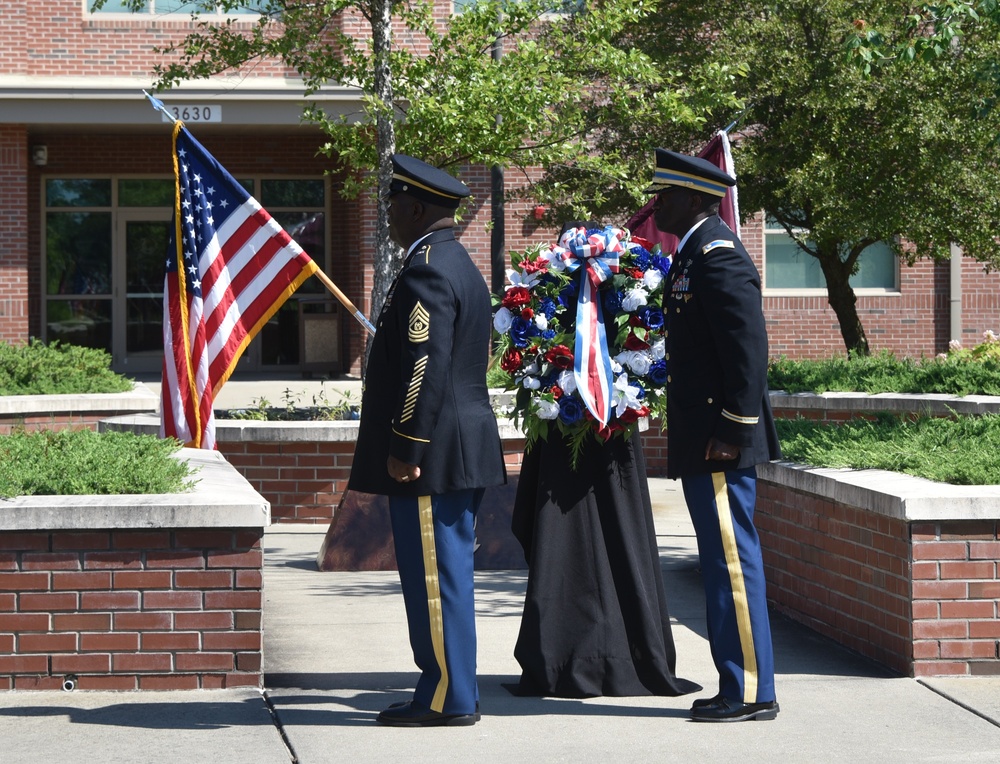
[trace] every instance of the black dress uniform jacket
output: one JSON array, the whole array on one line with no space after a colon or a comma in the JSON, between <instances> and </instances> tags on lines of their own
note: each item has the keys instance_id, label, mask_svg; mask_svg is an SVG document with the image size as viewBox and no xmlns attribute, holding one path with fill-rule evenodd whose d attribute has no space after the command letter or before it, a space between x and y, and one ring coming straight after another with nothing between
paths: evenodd
<instances>
[{"instance_id":1,"label":"black dress uniform jacket","mask_svg":"<svg viewBox=\"0 0 1000 764\"><path fill-rule=\"evenodd\" d=\"M762 309L760 276L740 240L718 216L712 216L700 225L677 254L668 277L664 307L667 333L666 346L668 369L668 477L741 469L780 457L780 448L774 427L767 387L768 342ZM738 460L710 461L704 459L707 442L711 437L740 447Z\"/></svg>"},{"instance_id":2,"label":"black dress uniform jacket","mask_svg":"<svg viewBox=\"0 0 1000 764\"><path fill-rule=\"evenodd\" d=\"M394 283L379 318L368 361L360 425L349 489L383 495L425 496L504 483L505 469L495 414L491 409L486 379L492 316L489 293L485 281L451 228L430 233L408 257ZM422 472L417 480L402 484L390 478L385 462L390 454L406 463L417 464Z\"/></svg>"}]
</instances>

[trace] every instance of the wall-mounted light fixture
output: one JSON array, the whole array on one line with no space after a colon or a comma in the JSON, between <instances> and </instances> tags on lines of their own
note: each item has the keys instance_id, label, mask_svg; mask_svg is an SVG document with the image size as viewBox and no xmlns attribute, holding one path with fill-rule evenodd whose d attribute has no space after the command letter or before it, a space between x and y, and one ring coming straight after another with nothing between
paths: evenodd
<instances>
[{"instance_id":1,"label":"wall-mounted light fixture","mask_svg":"<svg viewBox=\"0 0 1000 764\"><path fill-rule=\"evenodd\" d=\"M33 164L40 167L47 165L48 154L46 145L34 145L31 150L31 157Z\"/></svg>"}]
</instances>

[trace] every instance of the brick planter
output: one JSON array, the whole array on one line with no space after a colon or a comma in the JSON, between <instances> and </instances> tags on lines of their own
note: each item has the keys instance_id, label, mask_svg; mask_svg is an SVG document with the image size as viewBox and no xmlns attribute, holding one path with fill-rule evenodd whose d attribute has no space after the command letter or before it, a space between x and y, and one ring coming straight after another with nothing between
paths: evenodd
<instances>
[{"instance_id":1,"label":"brick planter","mask_svg":"<svg viewBox=\"0 0 1000 764\"><path fill-rule=\"evenodd\" d=\"M96 429L99 421L105 418L136 413L156 412L159 402L158 396L142 383L135 383L132 391L123 393L76 395L36 395L0 396L0 434L9 434L14 428L23 427L30 430L47 429L53 430L70 429Z\"/></svg>"},{"instance_id":2,"label":"brick planter","mask_svg":"<svg viewBox=\"0 0 1000 764\"><path fill-rule=\"evenodd\" d=\"M270 504L273 522L329 524L332 520L345 492L353 461L358 427L358 421L302 422L275 422L216 420L216 437L219 451ZM103 420L99 426L99 430L119 430L150 434L158 433L159 419L150 415L134 415ZM508 470L518 470L525 440L511 424L504 424L501 431Z\"/></svg>"},{"instance_id":3,"label":"brick planter","mask_svg":"<svg viewBox=\"0 0 1000 764\"><path fill-rule=\"evenodd\" d=\"M837 470L776 463L760 466L756 520L763 544L769 598L776 609L845 645L907 676L1000 675L1000 486L954 486L881 470Z\"/></svg>"},{"instance_id":4,"label":"brick planter","mask_svg":"<svg viewBox=\"0 0 1000 764\"><path fill-rule=\"evenodd\" d=\"M261 536L269 521L269 505L218 453L184 449L180 455L198 469L196 486L187 493L140 496L19 497L0 501L0 690L60 689L66 682L81 690L167 690L262 686L261 658L262 564Z\"/></svg>"}]
</instances>

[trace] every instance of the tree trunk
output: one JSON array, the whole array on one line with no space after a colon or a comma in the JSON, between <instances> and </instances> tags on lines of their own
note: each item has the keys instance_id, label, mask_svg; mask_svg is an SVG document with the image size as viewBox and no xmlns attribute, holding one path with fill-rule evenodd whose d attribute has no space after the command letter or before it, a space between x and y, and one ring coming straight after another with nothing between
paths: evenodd
<instances>
[{"instance_id":1,"label":"tree trunk","mask_svg":"<svg viewBox=\"0 0 1000 764\"><path fill-rule=\"evenodd\" d=\"M868 346L868 338L858 316L858 299L850 283L851 273L851 265L842 261L834 245L831 252L821 248L816 257L826 279L826 290L827 298L840 326L840 336L844 338L844 342L848 355L868 356L871 352Z\"/></svg>"},{"instance_id":2,"label":"tree trunk","mask_svg":"<svg viewBox=\"0 0 1000 764\"><path fill-rule=\"evenodd\" d=\"M849 282L851 266L840 259L835 246L832 251L820 250L817 256L826 281L829 304L837 316L843 340L849 355L869 356L870 350L866 335L857 312L856 296Z\"/></svg>"},{"instance_id":3,"label":"tree trunk","mask_svg":"<svg viewBox=\"0 0 1000 764\"><path fill-rule=\"evenodd\" d=\"M395 152L394 107L392 75L390 65L390 57L392 42L391 19L391 0L372 0L371 10L375 95L380 105L376 120L376 134L378 163L377 210L370 321L376 324L392 281L402 264L402 253L398 246L389 239L389 191L392 175L392 156ZM362 375L366 369L371 336L366 344Z\"/></svg>"}]
</instances>

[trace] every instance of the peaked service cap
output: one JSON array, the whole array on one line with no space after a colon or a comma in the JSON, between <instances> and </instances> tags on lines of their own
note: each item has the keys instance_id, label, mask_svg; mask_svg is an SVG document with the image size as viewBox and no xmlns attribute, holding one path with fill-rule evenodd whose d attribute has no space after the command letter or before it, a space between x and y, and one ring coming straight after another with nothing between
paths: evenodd
<instances>
[{"instance_id":1,"label":"peaked service cap","mask_svg":"<svg viewBox=\"0 0 1000 764\"><path fill-rule=\"evenodd\" d=\"M390 195L398 193L406 193L422 201L451 209L457 209L462 198L472 195L468 187L445 171L413 157L402 154L396 154L392 156L393 172L390 188Z\"/></svg>"},{"instance_id":2,"label":"peaked service cap","mask_svg":"<svg viewBox=\"0 0 1000 764\"><path fill-rule=\"evenodd\" d=\"M656 162L654 177L650 186L646 189L644 193L656 193L673 186L679 186L722 198L728 188L736 184L736 179L707 160L663 149L657 148L655 152Z\"/></svg>"}]
</instances>

